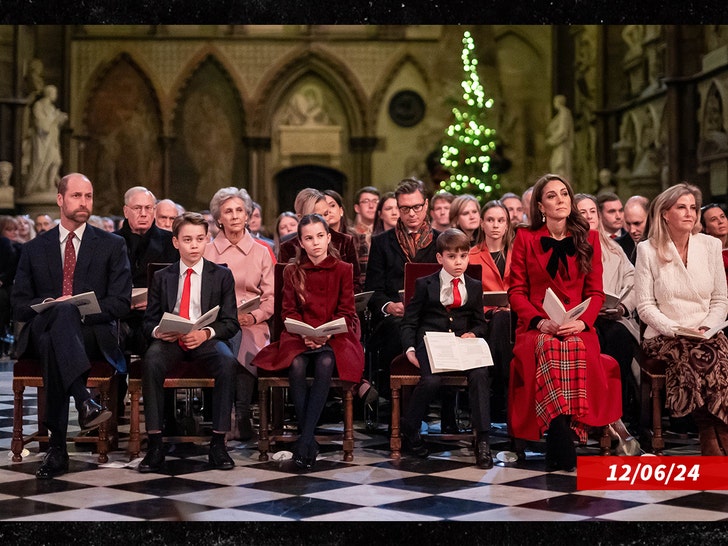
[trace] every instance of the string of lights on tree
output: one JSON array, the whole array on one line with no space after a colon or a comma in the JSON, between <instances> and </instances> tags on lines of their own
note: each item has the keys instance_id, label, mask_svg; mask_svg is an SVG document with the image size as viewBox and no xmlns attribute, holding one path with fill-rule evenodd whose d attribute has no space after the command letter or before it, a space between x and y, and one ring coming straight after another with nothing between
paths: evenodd
<instances>
[{"instance_id":1,"label":"string of lights on tree","mask_svg":"<svg viewBox=\"0 0 728 546\"><path fill-rule=\"evenodd\" d=\"M475 44L470 31L465 31L462 39L463 47L461 57L465 74L461 86L463 90L463 101L452 108L453 122L446 130L441 150L441 163L452 175L440 183L441 188L453 194L471 194L478 198L482 203L488 200L494 192L500 189L499 177L492 163L492 156L496 154L496 131L486 125L494 102L492 98L486 99L484 89L478 77L477 68L478 61L475 55Z\"/></svg>"}]
</instances>

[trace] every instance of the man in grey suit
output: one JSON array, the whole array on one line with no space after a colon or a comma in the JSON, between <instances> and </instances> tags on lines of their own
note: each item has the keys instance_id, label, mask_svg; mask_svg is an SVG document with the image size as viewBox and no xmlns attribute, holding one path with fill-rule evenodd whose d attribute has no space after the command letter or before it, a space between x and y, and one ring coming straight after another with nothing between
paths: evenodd
<instances>
[{"instance_id":1,"label":"man in grey suit","mask_svg":"<svg viewBox=\"0 0 728 546\"><path fill-rule=\"evenodd\" d=\"M60 225L42 234L25 244L18 267L11 299L16 320L25 324L19 335L17 352L19 356L39 357L42 362L46 395L46 424L50 432L50 447L36 475L40 479L49 479L65 473L69 467L66 440L69 412L69 397L74 396L80 427L93 428L111 417L111 412L94 401L86 387L86 381L90 367L90 359L105 359L120 372L126 372L126 363L118 344L118 318L130 312L131 274L124 239L87 224L93 205L93 186L89 179L77 172L64 177L58 184L57 203L60 209ZM65 301L71 296L91 291L95 294L102 312L82 317L76 306ZM58 302L38 315L30 305L52 300Z\"/></svg>"}]
</instances>

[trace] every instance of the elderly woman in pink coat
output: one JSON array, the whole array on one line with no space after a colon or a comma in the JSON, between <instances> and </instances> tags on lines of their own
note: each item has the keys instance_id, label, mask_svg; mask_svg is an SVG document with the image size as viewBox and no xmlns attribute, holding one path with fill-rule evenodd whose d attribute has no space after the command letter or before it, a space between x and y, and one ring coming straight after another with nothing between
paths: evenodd
<instances>
[{"instance_id":1,"label":"elderly woman in pink coat","mask_svg":"<svg viewBox=\"0 0 728 546\"><path fill-rule=\"evenodd\" d=\"M269 251L255 240L246 228L247 222L252 212L252 200L246 190L228 186L217 191L210 201L210 211L220 230L214 240L207 245L204 257L216 263L225 264L234 273L236 297L240 309L242 303L260 296L260 306L237 313L242 335L237 357L242 366L237 376L235 403L237 433L242 441L249 440L253 434L251 421L250 406L255 386L257 368L250 364L253 358L270 340L270 331L266 321L274 312L274 263Z\"/></svg>"}]
</instances>

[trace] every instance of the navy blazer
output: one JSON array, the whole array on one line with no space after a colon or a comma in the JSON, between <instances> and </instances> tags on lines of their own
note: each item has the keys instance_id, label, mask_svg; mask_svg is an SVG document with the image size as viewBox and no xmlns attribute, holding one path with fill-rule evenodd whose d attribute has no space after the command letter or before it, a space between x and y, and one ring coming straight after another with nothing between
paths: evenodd
<instances>
[{"instance_id":1,"label":"navy blazer","mask_svg":"<svg viewBox=\"0 0 728 546\"><path fill-rule=\"evenodd\" d=\"M407 259L397 240L394 227L372 238L366 273L365 291L375 291L369 301L368 305L373 317L378 320L383 317L381 310L382 306L388 302L398 302L403 301L398 292L404 288L404 270ZM437 263L435 242L440 232L433 229L433 239L430 245L418 251L413 262L424 263Z\"/></svg>"},{"instance_id":2,"label":"navy blazer","mask_svg":"<svg viewBox=\"0 0 728 546\"><path fill-rule=\"evenodd\" d=\"M132 281L125 243L123 238L87 224L78 252L74 276L73 294L94 291L99 303L102 313L85 316L84 324L91 326L100 349L108 361L120 371L125 373L126 363L118 344L117 319L127 314L130 309ZM58 298L62 295L63 273L58 226L39 235L24 245L16 275L11 298L16 320L20 322L30 322L37 314L29 306L41 302L47 298ZM26 350L30 335L30 329L27 323L18 337L18 355Z\"/></svg>"},{"instance_id":3,"label":"navy blazer","mask_svg":"<svg viewBox=\"0 0 728 546\"><path fill-rule=\"evenodd\" d=\"M228 268L204 259L201 283L201 310L203 314L217 305L221 306L216 321L209 325L215 332L215 338L223 340L227 340L235 335L240 329L237 317L237 308L233 274ZM164 312L173 313L179 288L180 268L180 260L156 272L148 294L147 306L144 319L144 334L148 339L152 339L152 332L159 322Z\"/></svg>"},{"instance_id":4,"label":"navy blazer","mask_svg":"<svg viewBox=\"0 0 728 546\"><path fill-rule=\"evenodd\" d=\"M423 341L426 331L445 332L451 331L458 336L471 331L477 337L484 337L487 332L487 323L484 316L481 281L464 275L467 298L466 303L460 307L451 310L445 309L440 300L440 271L416 280L414 295L406 307L400 330L404 352L410 347L417 348Z\"/></svg>"}]
</instances>

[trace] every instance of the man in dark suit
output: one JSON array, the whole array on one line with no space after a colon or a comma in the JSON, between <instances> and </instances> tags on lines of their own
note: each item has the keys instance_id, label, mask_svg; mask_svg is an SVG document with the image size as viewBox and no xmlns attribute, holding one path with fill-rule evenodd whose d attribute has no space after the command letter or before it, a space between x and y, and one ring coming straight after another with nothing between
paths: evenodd
<instances>
[{"instance_id":1,"label":"man in dark suit","mask_svg":"<svg viewBox=\"0 0 728 546\"><path fill-rule=\"evenodd\" d=\"M86 224L93 206L93 185L83 174L74 173L66 176L59 182L57 200L60 210L60 225L42 234L25 244L18 267L12 294L12 302L16 320L26 322L18 337L17 355L39 356L43 365L46 396L46 423L50 432L50 447L36 475L39 479L49 479L64 473L69 469L66 442L69 396L73 396L79 413L79 423L82 428L91 428L109 419L111 412L94 401L85 386L91 359L104 358L120 372L126 372L126 363L118 344L117 319L129 312L130 305L131 277L124 239ZM82 318L76 306L64 301L71 296L90 291L95 294L102 312ZM39 314L31 309L31 305L50 300L59 302Z\"/></svg>"},{"instance_id":2,"label":"man in dark suit","mask_svg":"<svg viewBox=\"0 0 728 546\"><path fill-rule=\"evenodd\" d=\"M155 222L156 199L152 192L141 186L131 187L125 194L123 211L125 219L121 228L115 233L123 237L126 243L132 275L133 288L146 288L148 283L148 267L150 263L172 263L179 260L179 253L172 243L172 232L158 228ZM146 342L142 327L146 302L132 304L132 310L122 321L122 344L126 353L143 354L146 349Z\"/></svg>"},{"instance_id":3,"label":"man in dark suit","mask_svg":"<svg viewBox=\"0 0 728 546\"><path fill-rule=\"evenodd\" d=\"M144 324L145 335L152 340L144 358L142 385L145 407L145 419L149 442L148 452L138 467L139 472L156 472L161 468L165 457L162 435L164 412L163 384L168 368L181 360L191 360L206 368L215 379L213 394L212 436L208 461L213 468L226 470L234 468L234 462L227 453L224 441L226 432L230 430L235 384L235 377L239 364L226 342L240 330L238 319L233 276L230 270L204 259L203 255L208 239L208 223L199 213L185 213L174 219L172 229L174 246L179 250L180 260L156 273L149 292ZM207 327L184 334L159 332L158 325L165 311L195 320L218 305L218 318Z\"/></svg>"},{"instance_id":4,"label":"man in dark suit","mask_svg":"<svg viewBox=\"0 0 728 546\"><path fill-rule=\"evenodd\" d=\"M632 264L634 265L636 261L636 245L643 240L643 236L646 237L649 201L646 197L640 196L632 196L625 202L624 209L624 223L627 233L617 238L616 241L622 248Z\"/></svg>"},{"instance_id":5,"label":"man in dark suit","mask_svg":"<svg viewBox=\"0 0 728 546\"><path fill-rule=\"evenodd\" d=\"M425 417L430 403L435 397L441 385L441 376L432 372L424 340L425 332L452 332L456 335L465 338L484 337L487 332L487 324L484 316L481 281L463 275L469 261L470 242L468 236L456 229L448 229L437 238L437 261L444 267L436 273L416 280L414 294L406 309L401 325L402 346L409 361L420 369L421 377L412 394L404 416L401 421L401 430L411 450L418 456L425 458L429 452L419 433L420 424ZM475 447L476 463L480 468L491 468L493 464L488 439L490 427L490 388L491 380L489 368L479 367L467 371L472 422L476 437Z\"/></svg>"},{"instance_id":6,"label":"man in dark suit","mask_svg":"<svg viewBox=\"0 0 728 546\"><path fill-rule=\"evenodd\" d=\"M373 237L368 261L365 285L365 290L374 292L369 301L368 306L372 314L372 320L374 329L368 349L370 354L379 354L379 366L385 373L378 387L382 393L389 392L389 367L393 358L401 353L400 336L400 325L404 312L404 305L399 292L404 286L404 268L406 262L433 263L437 262L435 242L440 232L432 229L427 221L428 205L422 182L414 179L403 179L395 190L395 195L400 213L400 217L395 228Z\"/></svg>"}]
</instances>

